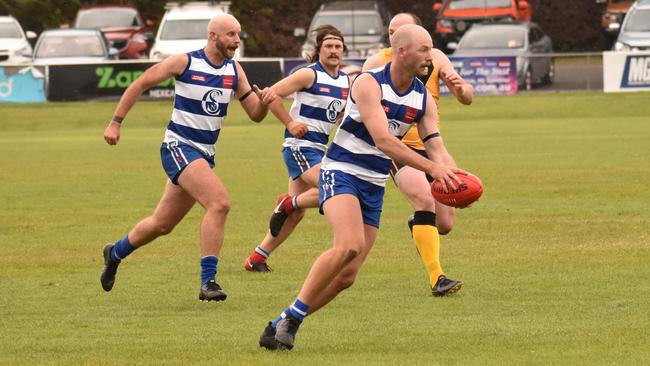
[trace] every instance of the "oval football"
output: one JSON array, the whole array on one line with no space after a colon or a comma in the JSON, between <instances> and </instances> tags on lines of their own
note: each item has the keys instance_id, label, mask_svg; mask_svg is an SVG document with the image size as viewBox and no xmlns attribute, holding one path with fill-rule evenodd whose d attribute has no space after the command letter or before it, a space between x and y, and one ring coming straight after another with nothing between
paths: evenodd
<instances>
[{"instance_id":1,"label":"oval football","mask_svg":"<svg viewBox=\"0 0 650 366\"><path fill-rule=\"evenodd\" d=\"M476 176L472 174L456 173L456 176L463 182L454 192L449 186L448 193L444 193L443 182L436 180L431 184L431 193L437 201L449 206L459 208L466 207L479 199L483 192L483 186L481 180Z\"/></svg>"}]
</instances>

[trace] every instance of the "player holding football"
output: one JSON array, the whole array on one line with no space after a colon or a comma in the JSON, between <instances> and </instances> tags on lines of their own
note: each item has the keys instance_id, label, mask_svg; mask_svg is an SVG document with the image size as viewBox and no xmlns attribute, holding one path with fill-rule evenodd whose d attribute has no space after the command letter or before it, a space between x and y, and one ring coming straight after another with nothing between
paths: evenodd
<instances>
[{"instance_id":1,"label":"player holding football","mask_svg":"<svg viewBox=\"0 0 650 366\"><path fill-rule=\"evenodd\" d=\"M345 44L343 36L339 30L330 25L324 25L314 30L316 37L316 47L309 66L300 69L271 87L278 96L285 97L296 92L293 103L288 114L280 100L273 102L269 107L272 113L286 126L283 156L289 173L288 194L281 195L278 199L269 224L270 228L262 242L245 261L244 268L252 272L266 272L271 271L266 261L270 255L290 234L303 217L305 208L318 207L318 192L317 185L321 161L325 153L328 140L335 124L339 121L347 99L350 81L347 75L340 70Z\"/></svg>"},{"instance_id":2,"label":"player holding football","mask_svg":"<svg viewBox=\"0 0 650 366\"><path fill-rule=\"evenodd\" d=\"M116 145L120 138L121 124L127 113L144 91L171 77L176 78L174 107L161 148L162 165L169 179L159 203L152 215L139 221L124 238L103 248L104 269L100 279L104 291L110 291L113 287L118 266L130 253L160 236L170 233L197 201L206 210L200 227L201 279L199 299L219 301L226 299L227 295L215 281L219 254L223 243L225 221L230 208L229 196L222 182L212 169L214 165L215 145L232 96L237 96L246 112L252 120L259 122L266 116L269 103L276 99L274 91L268 88L260 91L254 84L252 89L240 64L232 59L240 43L240 23L230 15L223 14L213 17L208 26L208 41L205 48L185 54L171 56L145 71L124 93L103 136L109 145Z\"/></svg>"},{"instance_id":3,"label":"player holding football","mask_svg":"<svg viewBox=\"0 0 650 366\"><path fill-rule=\"evenodd\" d=\"M425 174L394 159L390 171L394 182L415 210L408 222L421 259L428 273L432 294L436 296L444 296L457 292L463 285L463 281L450 279L445 276L440 263L440 241L439 234L447 234L453 227L455 220L455 209L438 202L432 196L430 190L430 184L433 180L431 176ZM473 98L473 88L456 72L447 56L439 50L434 48L431 52L431 63L426 74L419 77L433 97L437 107L440 94L439 79L441 78L459 102L466 105L472 104ZM418 130L414 125L402 139L404 144L419 154L426 157L427 153L420 137ZM389 36L393 35L398 28L407 24L414 24L421 25L419 18L413 14L401 13L394 16L389 25ZM371 57L364 63L363 70L369 70L390 62L393 56L391 48L386 48L376 55ZM448 154L443 162L451 166L456 166L454 159Z\"/></svg>"},{"instance_id":4,"label":"player holding football","mask_svg":"<svg viewBox=\"0 0 650 366\"><path fill-rule=\"evenodd\" d=\"M357 274L376 238L383 201L384 190L392 159L401 161L444 182L453 190L461 182L454 173L462 170L441 164L448 154L437 128L437 107L424 85L416 76L425 75L431 60L432 39L424 28L414 25L404 25L393 34L393 61L385 66L362 74L354 82L342 122L321 164L319 187L321 209L331 226L334 238L333 247L319 256L314 263L295 301L265 328L259 340L260 346L270 349L292 349L297 331L305 316L313 313L335 298L340 292L352 285ZM423 140L430 160L411 150L398 140L416 123Z\"/></svg>"}]
</instances>

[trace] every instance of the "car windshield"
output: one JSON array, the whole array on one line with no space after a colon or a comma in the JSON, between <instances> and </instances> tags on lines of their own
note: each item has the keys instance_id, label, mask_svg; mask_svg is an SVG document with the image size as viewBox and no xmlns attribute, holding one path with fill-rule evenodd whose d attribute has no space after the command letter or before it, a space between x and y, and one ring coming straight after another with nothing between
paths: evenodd
<instances>
[{"instance_id":1,"label":"car windshield","mask_svg":"<svg viewBox=\"0 0 650 366\"><path fill-rule=\"evenodd\" d=\"M165 22L161 31L160 40L196 40L207 39L207 29L210 19L180 19L176 20L169 20Z\"/></svg>"},{"instance_id":2,"label":"car windshield","mask_svg":"<svg viewBox=\"0 0 650 366\"><path fill-rule=\"evenodd\" d=\"M646 32L650 31L650 9L638 9L632 13L628 13L629 20L628 18L624 30L628 32Z\"/></svg>"},{"instance_id":3,"label":"car windshield","mask_svg":"<svg viewBox=\"0 0 650 366\"><path fill-rule=\"evenodd\" d=\"M337 15L321 15L316 18L313 23L311 29L314 29L325 24L330 24L337 28L345 36L382 35L383 29L381 20L379 16L375 14L339 14Z\"/></svg>"},{"instance_id":4,"label":"car windshield","mask_svg":"<svg viewBox=\"0 0 650 366\"><path fill-rule=\"evenodd\" d=\"M54 35L47 36L40 41L34 57L91 57L104 56L104 50L99 37L92 35L87 35L67 36Z\"/></svg>"},{"instance_id":5,"label":"car windshield","mask_svg":"<svg viewBox=\"0 0 650 366\"><path fill-rule=\"evenodd\" d=\"M452 0L449 6L449 9L471 9L488 7L489 8L509 8L512 4L512 0Z\"/></svg>"},{"instance_id":6,"label":"car windshield","mask_svg":"<svg viewBox=\"0 0 650 366\"><path fill-rule=\"evenodd\" d=\"M18 27L15 23L11 22L6 22L8 23L2 22L4 23L0 23L0 38L7 38L11 39L18 38L22 38L22 35Z\"/></svg>"},{"instance_id":7,"label":"car windshield","mask_svg":"<svg viewBox=\"0 0 650 366\"><path fill-rule=\"evenodd\" d=\"M98 28L121 27L137 27L141 26L137 16L137 12L133 9L126 8L122 9L103 9L99 8L97 9L85 10L80 12L76 21L75 28Z\"/></svg>"},{"instance_id":8,"label":"car windshield","mask_svg":"<svg viewBox=\"0 0 650 366\"><path fill-rule=\"evenodd\" d=\"M501 28L487 29L484 26L466 33L459 44L459 49L508 49L523 48L525 40L525 33L523 29L505 29Z\"/></svg>"}]
</instances>

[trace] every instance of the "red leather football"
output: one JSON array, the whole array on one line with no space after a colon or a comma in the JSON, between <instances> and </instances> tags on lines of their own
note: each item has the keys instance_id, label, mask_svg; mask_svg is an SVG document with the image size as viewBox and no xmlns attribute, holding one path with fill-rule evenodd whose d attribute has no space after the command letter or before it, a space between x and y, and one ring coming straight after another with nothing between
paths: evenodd
<instances>
[{"instance_id":1,"label":"red leather football","mask_svg":"<svg viewBox=\"0 0 650 366\"><path fill-rule=\"evenodd\" d=\"M479 199L483 192L483 185L480 179L476 176L472 174L456 173L456 175L463 183L459 186L457 182L454 182L457 188L456 190L452 190L451 187L448 187L448 193L444 193L443 182L436 180L431 184L431 192L436 200L448 206L459 208L466 207Z\"/></svg>"}]
</instances>

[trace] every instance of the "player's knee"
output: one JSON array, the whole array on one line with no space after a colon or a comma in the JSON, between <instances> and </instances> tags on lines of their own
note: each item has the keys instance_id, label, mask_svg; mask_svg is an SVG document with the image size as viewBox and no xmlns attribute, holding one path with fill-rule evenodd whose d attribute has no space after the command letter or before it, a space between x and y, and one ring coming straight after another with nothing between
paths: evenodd
<instances>
[{"instance_id":1,"label":"player's knee","mask_svg":"<svg viewBox=\"0 0 650 366\"><path fill-rule=\"evenodd\" d=\"M345 263L348 263L355 259L360 253L360 248L362 247L355 245L346 245L348 246L337 248L335 248L335 252L336 252L338 257Z\"/></svg>"},{"instance_id":2,"label":"player's knee","mask_svg":"<svg viewBox=\"0 0 650 366\"><path fill-rule=\"evenodd\" d=\"M219 197L212 200L207 210L214 215L223 216L227 215L231 209L231 205L230 201L228 197Z\"/></svg>"},{"instance_id":3,"label":"player's knee","mask_svg":"<svg viewBox=\"0 0 650 366\"><path fill-rule=\"evenodd\" d=\"M431 193L427 191L428 192L417 192L411 193L408 197L408 199L413 206L419 209L425 210L429 210L431 208L435 206L435 201Z\"/></svg>"}]
</instances>

